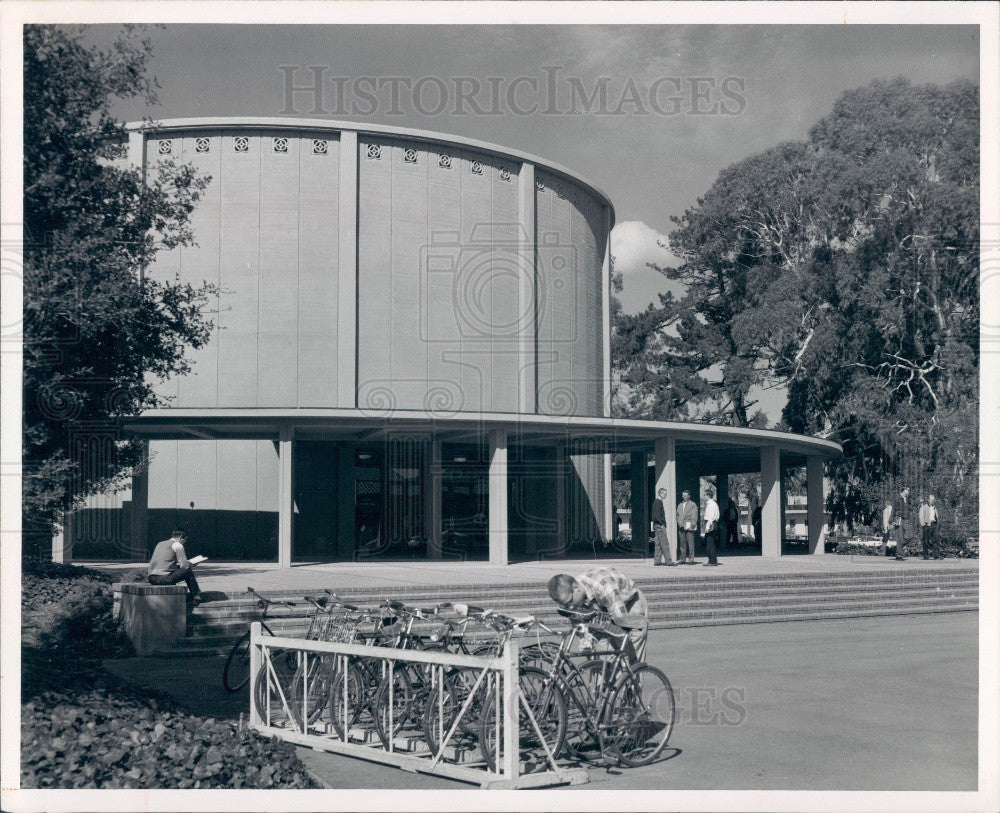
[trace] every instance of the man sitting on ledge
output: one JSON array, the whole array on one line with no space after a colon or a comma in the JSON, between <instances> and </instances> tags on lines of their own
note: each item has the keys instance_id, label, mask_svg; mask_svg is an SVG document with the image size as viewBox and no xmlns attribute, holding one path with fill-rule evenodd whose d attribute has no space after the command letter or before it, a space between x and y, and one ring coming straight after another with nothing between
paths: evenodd
<instances>
[{"instance_id":1,"label":"man sitting on ledge","mask_svg":"<svg viewBox=\"0 0 1000 813\"><path fill-rule=\"evenodd\" d=\"M193 565L187 558L184 547L187 536L187 530L179 527L173 530L171 537L158 543L155 547L148 567L148 580L150 584L157 585L177 584L182 580L186 582L192 602L196 605L201 603L201 593L193 572Z\"/></svg>"},{"instance_id":2,"label":"man sitting on ledge","mask_svg":"<svg viewBox=\"0 0 1000 813\"><path fill-rule=\"evenodd\" d=\"M561 573L552 577L548 583L548 592L551 598L564 609L581 611L594 610L607 613L614 624L624 629L629 637L624 650L632 663L643 659L648 633L648 601L632 579L611 567L595 567L576 577Z\"/></svg>"}]
</instances>

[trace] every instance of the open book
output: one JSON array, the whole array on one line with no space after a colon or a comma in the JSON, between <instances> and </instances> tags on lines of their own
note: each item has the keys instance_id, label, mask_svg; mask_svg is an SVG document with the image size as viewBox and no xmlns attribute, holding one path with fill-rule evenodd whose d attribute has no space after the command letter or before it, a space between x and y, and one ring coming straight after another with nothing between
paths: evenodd
<instances>
[{"instance_id":1,"label":"open book","mask_svg":"<svg viewBox=\"0 0 1000 813\"><path fill-rule=\"evenodd\" d=\"M198 555L193 557L188 560L191 565L196 565L207 560L209 558L202 555Z\"/></svg>"}]
</instances>

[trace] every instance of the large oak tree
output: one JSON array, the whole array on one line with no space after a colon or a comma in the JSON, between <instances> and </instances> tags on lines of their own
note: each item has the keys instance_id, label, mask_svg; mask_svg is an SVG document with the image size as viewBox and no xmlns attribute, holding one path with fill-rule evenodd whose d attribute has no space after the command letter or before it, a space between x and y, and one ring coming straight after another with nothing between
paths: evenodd
<instances>
[{"instance_id":1,"label":"large oak tree","mask_svg":"<svg viewBox=\"0 0 1000 813\"><path fill-rule=\"evenodd\" d=\"M977 500L979 157L979 89L969 82L915 86L901 79L873 84L844 94L802 142L784 144L728 167L698 203L676 220L669 244L682 263L660 271L685 285L682 297L664 296L644 313L616 318L616 342L633 403L665 417L691 417L743 426L753 422L752 387L784 387L789 392L782 423L790 429L831 438L843 444L846 458L832 469L834 517L855 521L873 518L878 500L903 482L944 499L943 519L957 533L975 526Z\"/></svg>"},{"instance_id":2,"label":"large oak tree","mask_svg":"<svg viewBox=\"0 0 1000 813\"><path fill-rule=\"evenodd\" d=\"M119 484L133 465L141 463L141 446L119 433L121 420L161 403L153 388L157 380L186 371L185 349L206 343L212 326L207 310L215 289L144 278L143 272L159 250L191 242L187 221L208 179L199 177L190 166L163 164L151 170L148 180L122 160L127 134L110 112L115 99L137 97L154 104L155 80L146 75L151 46L140 30L126 27L106 49L87 44L81 32L50 26L26 26L24 33L24 275L23 506L26 554L50 535L64 510L78 504L87 495Z\"/></svg>"}]
</instances>

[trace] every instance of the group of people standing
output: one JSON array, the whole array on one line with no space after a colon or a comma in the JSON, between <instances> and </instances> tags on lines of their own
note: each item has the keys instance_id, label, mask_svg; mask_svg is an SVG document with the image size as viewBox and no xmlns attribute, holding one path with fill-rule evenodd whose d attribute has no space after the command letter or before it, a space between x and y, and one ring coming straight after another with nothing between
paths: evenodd
<instances>
[{"instance_id":1,"label":"group of people standing","mask_svg":"<svg viewBox=\"0 0 1000 813\"><path fill-rule=\"evenodd\" d=\"M882 556L886 555L890 538L896 542L895 560L904 561L906 545L919 535L922 546L922 558L926 560L944 558L939 545L937 533L939 516L935 495L931 494L926 495L915 513L910 498L910 488L903 487L896 498L886 502L882 518Z\"/></svg>"},{"instance_id":2,"label":"group of people standing","mask_svg":"<svg viewBox=\"0 0 1000 813\"><path fill-rule=\"evenodd\" d=\"M682 501L677 505L676 516L678 535L678 547L676 557L667 533L665 501L668 496L667 490L662 488L657 491L657 498L652 505L652 521L654 532L654 566L695 565L695 542L699 524L699 509L688 490L682 491ZM725 512L721 512L715 497L715 490L710 486L706 492L707 499L703 518L703 533L706 543L708 559L704 566L718 566L717 549L732 537L737 538L738 510L731 499Z\"/></svg>"}]
</instances>

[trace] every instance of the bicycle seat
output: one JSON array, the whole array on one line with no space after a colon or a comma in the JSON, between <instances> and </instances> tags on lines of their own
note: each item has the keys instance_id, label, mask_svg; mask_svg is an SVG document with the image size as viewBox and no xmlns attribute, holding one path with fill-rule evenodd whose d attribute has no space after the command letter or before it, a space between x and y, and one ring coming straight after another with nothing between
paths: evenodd
<instances>
[{"instance_id":1,"label":"bicycle seat","mask_svg":"<svg viewBox=\"0 0 1000 813\"><path fill-rule=\"evenodd\" d=\"M456 615L463 617L467 617L474 614L482 612L481 608L471 606L465 603L453 603L452 608Z\"/></svg>"}]
</instances>

